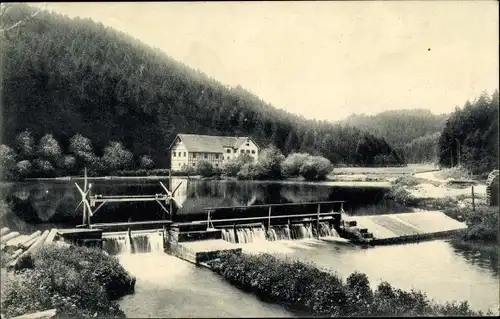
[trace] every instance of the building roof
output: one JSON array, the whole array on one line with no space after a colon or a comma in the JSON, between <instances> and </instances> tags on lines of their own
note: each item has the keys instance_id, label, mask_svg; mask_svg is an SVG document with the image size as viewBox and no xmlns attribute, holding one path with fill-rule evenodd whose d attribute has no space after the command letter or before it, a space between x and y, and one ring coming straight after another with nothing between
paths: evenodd
<instances>
[{"instance_id":1,"label":"building roof","mask_svg":"<svg viewBox=\"0 0 500 319\"><path fill-rule=\"evenodd\" d=\"M188 151L193 152L203 152L220 153L224 153L224 148L231 148L238 149L249 137L218 136L207 135L185 134L178 134L174 140L174 142L179 138L186 147ZM170 149L173 145L173 142L170 146Z\"/></svg>"}]
</instances>

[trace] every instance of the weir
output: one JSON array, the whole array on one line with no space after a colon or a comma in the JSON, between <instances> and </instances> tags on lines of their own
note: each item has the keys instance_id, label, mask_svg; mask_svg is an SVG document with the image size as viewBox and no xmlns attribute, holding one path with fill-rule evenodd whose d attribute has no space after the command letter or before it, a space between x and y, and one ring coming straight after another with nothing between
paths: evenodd
<instances>
[{"instance_id":1,"label":"weir","mask_svg":"<svg viewBox=\"0 0 500 319\"><path fill-rule=\"evenodd\" d=\"M212 258L218 251L233 251L241 254L240 244L264 243L283 240L322 239L331 242L346 242L380 244L394 243L400 241L418 240L429 235L443 234L465 228L466 226L448 218L439 212L352 217L348 217L344 211L344 201L329 201L298 203L290 203L206 208L199 213L181 215L173 214L173 204L180 207L173 195L179 186L171 192L163 183L159 182L165 193L150 195L91 195L92 186L85 176L83 189L76 184L82 196L83 212L83 224L80 229L61 232L62 237L77 244L95 243L111 254L152 253L168 253L195 263ZM165 213L162 219L149 221L91 224L91 218L106 202L135 202L137 201L156 201Z\"/></svg>"}]
</instances>

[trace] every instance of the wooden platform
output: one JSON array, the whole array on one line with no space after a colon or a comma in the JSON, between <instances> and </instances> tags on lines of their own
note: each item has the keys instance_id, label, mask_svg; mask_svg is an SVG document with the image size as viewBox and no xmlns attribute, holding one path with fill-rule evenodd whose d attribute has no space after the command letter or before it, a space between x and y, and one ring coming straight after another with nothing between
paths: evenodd
<instances>
[{"instance_id":1,"label":"wooden platform","mask_svg":"<svg viewBox=\"0 0 500 319\"><path fill-rule=\"evenodd\" d=\"M430 211L426 212L420 212L396 214L369 216L353 216L348 219L355 220L359 229L363 228L367 228L369 232L373 233L373 244L388 244L397 242L418 240L436 236L447 235L467 228L466 224L455 220L447 216L443 213L439 211Z\"/></svg>"},{"instance_id":2,"label":"wooden platform","mask_svg":"<svg viewBox=\"0 0 500 319\"><path fill-rule=\"evenodd\" d=\"M169 225L173 223L171 220L154 220L152 221L148 221L126 222L102 223L91 224L90 227L92 229L101 229L105 231L120 230L126 230L129 228L133 230L136 229L160 228L165 225Z\"/></svg>"},{"instance_id":3,"label":"wooden platform","mask_svg":"<svg viewBox=\"0 0 500 319\"><path fill-rule=\"evenodd\" d=\"M202 263L214 258L219 252L226 251L231 251L241 255L242 249L233 244L223 240L219 239L214 239L212 240L204 240L187 242L179 243L178 247L174 253L174 255L182 259L198 264Z\"/></svg>"}]
</instances>

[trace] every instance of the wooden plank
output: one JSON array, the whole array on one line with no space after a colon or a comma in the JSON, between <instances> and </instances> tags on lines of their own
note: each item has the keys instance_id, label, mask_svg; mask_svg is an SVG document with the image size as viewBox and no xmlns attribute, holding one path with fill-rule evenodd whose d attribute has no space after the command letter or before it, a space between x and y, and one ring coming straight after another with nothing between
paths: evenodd
<instances>
[{"instance_id":1,"label":"wooden plank","mask_svg":"<svg viewBox=\"0 0 500 319\"><path fill-rule=\"evenodd\" d=\"M238 209L259 208L277 207L290 206L303 206L310 205L327 204L344 203L347 201L320 201L318 202L310 202L294 203L290 203L268 204L264 204L248 206L236 206L218 207L214 207L204 208L205 211L212 210L234 209Z\"/></svg>"},{"instance_id":2,"label":"wooden plank","mask_svg":"<svg viewBox=\"0 0 500 319\"><path fill-rule=\"evenodd\" d=\"M106 223L99 223L90 225L90 228L107 228L123 226L131 226L131 227L139 225L156 225L169 224L174 223L170 220L156 220L154 221L148 221L130 222L126 222Z\"/></svg>"}]
</instances>

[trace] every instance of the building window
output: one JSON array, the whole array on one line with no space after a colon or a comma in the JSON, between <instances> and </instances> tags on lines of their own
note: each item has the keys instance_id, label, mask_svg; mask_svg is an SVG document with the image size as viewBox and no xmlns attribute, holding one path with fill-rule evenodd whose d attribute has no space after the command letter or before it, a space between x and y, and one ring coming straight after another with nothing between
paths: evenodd
<instances>
[{"instance_id":1,"label":"building window","mask_svg":"<svg viewBox=\"0 0 500 319\"><path fill-rule=\"evenodd\" d=\"M193 159L196 159L196 153L193 153Z\"/></svg>"},{"instance_id":2,"label":"building window","mask_svg":"<svg viewBox=\"0 0 500 319\"><path fill-rule=\"evenodd\" d=\"M218 167L218 163L215 163L215 166Z\"/></svg>"},{"instance_id":3,"label":"building window","mask_svg":"<svg viewBox=\"0 0 500 319\"><path fill-rule=\"evenodd\" d=\"M226 150L227 153L231 153L231 150L229 149Z\"/></svg>"},{"instance_id":4,"label":"building window","mask_svg":"<svg viewBox=\"0 0 500 319\"><path fill-rule=\"evenodd\" d=\"M184 151L183 156L186 157L186 152L185 153Z\"/></svg>"},{"instance_id":5,"label":"building window","mask_svg":"<svg viewBox=\"0 0 500 319\"><path fill-rule=\"evenodd\" d=\"M206 154L204 154L204 158L207 159L208 157L208 155Z\"/></svg>"},{"instance_id":6,"label":"building window","mask_svg":"<svg viewBox=\"0 0 500 319\"><path fill-rule=\"evenodd\" d=\"M251 150L251 153L254 154L255 154L255 150Z\"/></svg>"},{"instance_id":7,"label":"building window","mask_svg":"<svg viewBox=\"0 0 500 319\"><path fill-rule=\"evenodd\" d=\"M247 152L249 155L250 151L251 150L246 150L246 154Z\"/></svg>"},{"instance_id":8,"label":"building window","mask_svg":"<svg viewBox=\"0 0 500 319\"><path fill-rule=\"evenodd\" d=\"M173 157L176 157L176 152L173 152Z\"/></svg>"},{"instance_id":9,"label":"building window","mask_svg":"<svg viewBox=\"0 0 500 319\"><path fill-rule=\"evenodd\" d=\"M249 146L249 143L246 143L246 146Z\"/></svg>"},{"instance_id":10,"label":"building window","mask_svg":"<svg viewBox=\"0 0 500 319\"><path fill-rule=\"evenodd\" d=\"M192 163L192 166L195 166L195 163Z\"/></svg>"}]
</instances>

